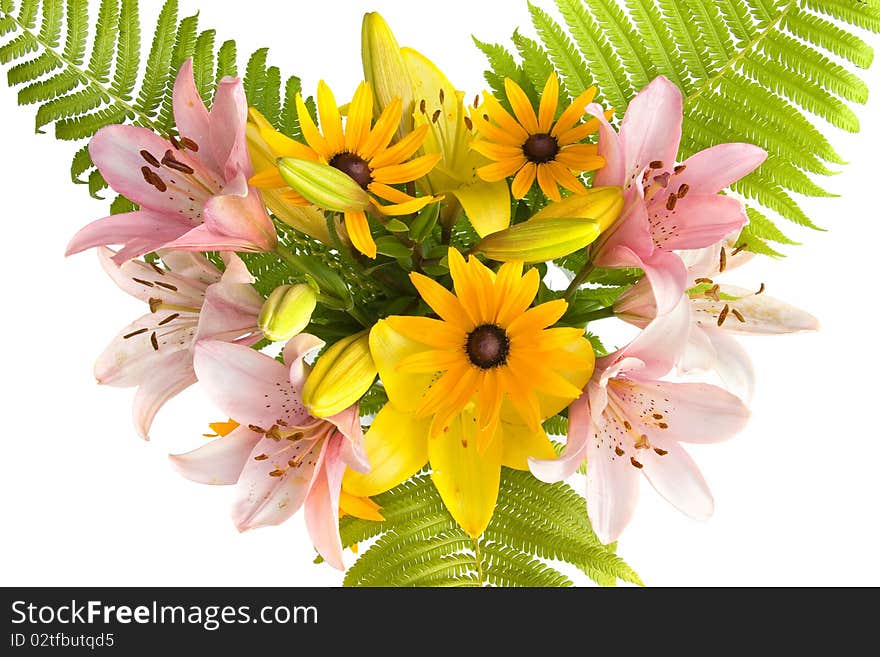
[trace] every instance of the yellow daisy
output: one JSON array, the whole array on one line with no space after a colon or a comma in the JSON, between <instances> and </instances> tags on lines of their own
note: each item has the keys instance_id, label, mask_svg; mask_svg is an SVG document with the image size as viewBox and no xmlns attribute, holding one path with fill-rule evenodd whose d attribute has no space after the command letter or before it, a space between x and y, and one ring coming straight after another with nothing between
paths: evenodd
<instances>
[{"instance_id":1,"label":"yellow daisy","mask_svg":"<svg viewBox=\"0 0 880 657\"><path fill-rule=\"evenodd\" d=\"M581 328L551 328L567 310L566 301L558 300L530 308L538 292L541 277L535 268L523 274L523 263L506 263L496 274L473 257L468 262L456 249L449 249L449 261L456 294L428 278L414 272L410 277L424 300L439 317L389 317L371 331L371 350L390 401L376 418L365 440L372 471L367 474L347 472L344 489L357 497L372 496L400 484L430 462L433 480L450 512L471 536L480 536L490 520L497 496L501 465L527 471L529 458L554 458L554 450L541 425L543 420L559 412L580 396L593 371L594 353Z\"/></svg>"},{"instance_id":2,"label":"yellow daisy","mask_svg":"<svg viewBox=\"0 0 880 657\"><path fill-rule=\"evenodd\" d=\"M428 132L427 126L414 130L396 143L391 144L401 120L402 106L399 100L392 101L373 125L374 95L368 83L361 83L352 100L345 125L331 89L321 80L317 93L318 109L321 131L313 121L300 95L295 99L302 132L307 144L300 143L271 128L264 128L260 133L277 158L296 158L327 164L343 172L374 196L373 207L377 213L389 216L401 216L415 213L438 199L431 196L413 197L391 186L418 180L430 172L440 159L439 154L427 155L408 161L422 146ZM345 212L345 224L352 243L359 251L372 258L376 258L376 248L365 212ZM251 181L254 186L265 189L287 188L287 184L276 169L270 169L255 176ZM289 188L284 195L285 200L295 204L310 205L308 201ZM380 203L377 199L382 199L391 205Z\"/></svg>"},{"instance_id":3,"label":"yellow daisy","mask_svg":"<svg viewBox=\"0 0 880 657\"><path fill-rule=\"evenodd\" d=\"M560 186L576 194L585 193L585 187L576 174L601 169L605 164L596 145L579 143L599 129L599 122L595 119L579 123L596 94L595 86L586 90L554 121L558 107L559 85L557 76L553 72L545 85L537 116L525 92L511 79L505 79L506 94L515 115L511 116L494 97L487 93L482 111L475 111L472 116L482 140L472 142L470 147L492 160L492 164L480 168L477 173L484 181L493 182L514 176L511 190L515 198L522 200L537 180L542 191L553 201L561 201Z\"/></svg>"}]
</instances>

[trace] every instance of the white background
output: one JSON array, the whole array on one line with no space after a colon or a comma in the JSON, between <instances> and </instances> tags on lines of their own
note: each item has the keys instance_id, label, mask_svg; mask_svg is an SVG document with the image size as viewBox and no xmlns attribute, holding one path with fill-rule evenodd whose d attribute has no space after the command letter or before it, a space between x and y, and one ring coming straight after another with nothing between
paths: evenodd
<instances>
[{"instance_id":1,"label":"white background","mask_svg":"<svg viewBox=\"0 0 880 657\"><path fill-rule=\"evenodd\" d=\"M103 274L92 252L65 260L64 247L74 231L103 212L107 207L68 182L71 145L33 134L33 109L17 108L13 91L0 86L3 155L0 159L4 248L0 274L5 282L0 339L2 418L0 585L339 585L342 576L326 566L312 566L313 553L300 515L282 527L238 535L228 516L232 491L188 483L171 471L165 454L198 446L207 422L224 419L194 388L168 405L155 423L152 444L139 441L130 422L131 391L97 387L91 375L93 360L120 328L144 312L144 306L120 292ZM690 521L668 506L645 485L637 515L622 539L620 551L650 585L880 585L880 533L877 522L880 483L875 462L880 408L877 403L878 325L876 270L880 237L877 204L877 150L880 145L880 76L875 69L866 74L875 96L859 112L865 127L858 137L833 131L832 139L850 165L827 185L843 198L806 201L807 212L830 232L789 231L804 244L783 261L759 260L729 278L746 287L766 282L770 294L807 308L823 321L821 334L746 340L760 377L749 429L729 443L691 449L715 492L717 513L707 524ZM243 3L181 1L183 12L201 11L201 26L218 28L218 38L236 37L242 54L270 44L273 62L302 77L308 91L324 76L342 102L360 78L360 22L363 11L380 10L404 44L416 46L439 64L468 95L482 90L485 61L469 39L472 32L484 40L506 42L516 26L531 34L525 0L447 0L435 2L323 0L309 3L254 0ZM161 2L143 0L142 13L151 23Z\"/></svg>"}]
</instances>

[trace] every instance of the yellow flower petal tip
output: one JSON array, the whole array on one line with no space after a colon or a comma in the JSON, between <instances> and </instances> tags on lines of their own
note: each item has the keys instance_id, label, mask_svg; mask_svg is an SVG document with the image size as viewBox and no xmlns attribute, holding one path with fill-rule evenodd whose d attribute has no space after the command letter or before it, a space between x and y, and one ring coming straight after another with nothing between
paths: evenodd
<instances>
[{"instance_id":1,"label":"yellow flower petal tip","mask_svg":"<svg viewBox=\"0 0 880 657\"><path fill-rule=\"evenodd\" d=\"M237 422L231 419L225 422L210 423L209 428L214 433L203 435L207 438L226 437L234 431L241 425Z\"/></svg>"},{"instance_id":2,"label":"yellow flower petal tip","mask_svg":"<svg viewBox=\"0 0 880 657\"><path fill-rule=\"evenodd\" d=\"M369 333L365 331L339 341L329 348L319 357L307 379L302 394L303 404L313 416L323 418L331 417L340 413L356 403L370 388L377 375L377 370L369 349Z\"/></svg>"},{"instance_id":3,"label":"yellow flower petal tip","mask_svg":"<svg viewBox=\"0 0 880 657\"><path fill-rule=\"evenodd\" d=\"M339 505L340 513L340 517L347 515L366 520L378 522L386 520L381 513L381 507L368 497L358 497L350 494L343 489L340 493Z\"/></svg>"}]
</instances>

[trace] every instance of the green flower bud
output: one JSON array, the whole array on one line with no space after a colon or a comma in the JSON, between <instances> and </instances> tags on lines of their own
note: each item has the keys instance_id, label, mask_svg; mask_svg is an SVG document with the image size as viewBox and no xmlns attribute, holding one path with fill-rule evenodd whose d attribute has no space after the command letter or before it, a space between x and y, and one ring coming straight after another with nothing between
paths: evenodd
<instances>
[{"instance_id":1,"label":"green flower bud","mask_svg":"<svg viewBox=\"0 0 880 657\"><path fill-rule=\"evenodd\" d=\"M325 210L336 212L354 212L366 210L370 204L370 198L367 192L352 178L335 167L311 161L293 158L281 158L278 162L279 173L288 185L311 203Z\"/></svg>"},{"instance_id":2,"label":"green flower bud","mask_svg":"<svg viewBox=\"0 0 880 657\"><path fill-rule=\"evenodd\" d=\"M259 317L259 327L266 338L274 342L285 342L299 334L308 326L317 303L317 295L311 286L302 284L282 286L275 289L264 304Z\"/></svg>"},{"instance_id":3,"label":"green flower bud","mask_svg":"<svg viewBox=\"0 0 880 657\"><path fill-rule=\"evenodd\" d=\"M362 29L362 55L365 80L370 83L374 93L376 117L397 98L402 102L402 119L398 133L399 137L413 130L413 108L414 104L412 83L397 40L385 20L377 13L367 13L364 17Z\"/></svg>"}]
</instances>

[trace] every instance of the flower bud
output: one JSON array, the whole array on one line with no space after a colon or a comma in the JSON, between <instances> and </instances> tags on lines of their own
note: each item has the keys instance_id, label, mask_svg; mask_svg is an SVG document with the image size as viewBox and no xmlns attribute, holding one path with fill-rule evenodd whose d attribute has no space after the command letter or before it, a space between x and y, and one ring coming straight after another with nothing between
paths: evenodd
<instances>
[{"instance_id":1,"label":"flower bud","mask_svg":"<svg viewBox=\"0 0 880 657\"><path fill-rule=\"evenodd\" d=\"M364 331L339 341L318 358L303 388L303 403L314 417L326 418L338 414L354 404L369 390L378 373L369 348L369 331Z\"/></svg>"},{"instance_id":2,"label":"flower bud","mask_svg":"<svg viewBox=\"0 0 880 657\"><path fill-rule=\"evenodd\" d=\"M260 191L267 206L272 214L286 224L328 245L333 243L323 212L314 206L298 206L284 199L283 194L284 188L274 189L262 187ZM246 129L247 144L254 170L259 173L270 170L277 170L276 156L262 135L261 130L272 129L271 125L256 108L249 108Z\"/></svg>"},{"instance_id":3,"label":"flower bud","mask_svg":"<svg viewBox=\"0 0 880 657\"><path fill-rule=\"evenodd\" d=\"M621 187L595 187L588 190L586 194L571 196L557 203L550 203L532 218L559 218L590 219L598 223L601 233L610 228L620 215L624 205L623 193Z\"/></svg>"},{"instance_id":4,"label":"flower bud","mask_svg":"<svg viewBox=\"0 0 880 657\"><path fill-rule=\"evenodd\" d=\"M286 342L303 331L309 323L317 302L317 296L314 290L307 284L281 286L275 289L264 304L259 317L259 327L266 338L274 342Z\"/></svg>"},{"instance_id":5,"label":"flower bud","mask_svg":"<svg viewBox=\"0 0 880 657\"><path fill-rule=\"evenodd\" d=\"M600 234L599 224L591 220L566 218L534 218L488 236L477 245L476 251L493 260L501 262L513 262L536 263L561 258L585 247L594 241Z\"/></svg>"},{"instance_id":6,"label":"flower bud","mask_svg":"<svg viewBox=\"0 0 880 657\"><path fill-rule=\"evenodd\" d=\"M353 179L338 169L328 165L295 158L281 158L278 162L279 173L289 186L310 202L323 209L335 212L353 212L365 210L370 204L370 198L367 192Z\"/></svg>"},{"instance_id":7,"label":"flower bud","mask_svg":"<svg viewBox=\"0 0 880 657\"><path fill-rule=\"evenodd\" d=\"M364 16L362 30L362 56L365 80L370 83L374 93L376 119L396 98L402 102L402 120L397 133L399 138L413 130L413 92L410 77L397 41L389 26L378 13L368 13Z\"/></svg>"},{"instance_id":8,"label":"flower bud","mask_svg":"<svg viewBox=\"0 0 880 657\"><path fill-rule=\"evenodd\" d=\"M543 262L560 258L586 247L598 238L602 231L603 226L608 227L618 217L623 206L623 197L621 189L616 187L605 187L591 189L586 195L569 197L560 203L550 204L530 219L505 230L488 235L476 246L475 250L492 259L501 262L521 261L527 263Z\"/></svg>"}]
</instances>

